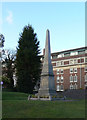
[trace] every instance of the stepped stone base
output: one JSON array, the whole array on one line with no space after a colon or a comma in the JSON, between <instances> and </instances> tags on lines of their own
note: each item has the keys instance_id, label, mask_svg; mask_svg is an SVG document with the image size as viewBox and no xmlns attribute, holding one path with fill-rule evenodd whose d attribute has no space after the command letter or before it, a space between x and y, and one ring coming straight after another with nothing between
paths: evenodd
<instances>
[{"instance_id":1,"label":"stepped stone base","mask_svg":"<svg viewBox=\"0 0 87 120\"><path fill-rule=\"evenodd\" d=\"M40 96L53 96L57 95L56 91L54 90L42 90L40 89L37 95Z\"/></svg>"}]
</instances>

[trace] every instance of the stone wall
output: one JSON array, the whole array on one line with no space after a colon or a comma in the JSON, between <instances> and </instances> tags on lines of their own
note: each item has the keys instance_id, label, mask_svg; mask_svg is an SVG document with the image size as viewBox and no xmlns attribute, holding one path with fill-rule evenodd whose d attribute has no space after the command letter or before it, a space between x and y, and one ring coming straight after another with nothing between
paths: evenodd
<instances>
[{"instance_id":1,"label":"stone wall","mask_svg":"<svg viewBox=\"0 0 87 120\"><path fill-rule=\"evenodd\" d=\"M86 98L87 100L87 90L82 90L78 89L80 90L67 90L63 92L57 92L59 96L66 96L66 98L77 99L85 99Z\"/></svg>"}]
</instances>

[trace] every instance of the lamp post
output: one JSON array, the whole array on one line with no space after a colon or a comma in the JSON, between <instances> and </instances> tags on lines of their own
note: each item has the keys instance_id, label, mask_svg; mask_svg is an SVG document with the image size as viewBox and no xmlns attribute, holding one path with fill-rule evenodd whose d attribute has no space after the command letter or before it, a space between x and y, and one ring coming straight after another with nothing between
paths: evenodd
<instances>
[{"instance_id":1,"label":"lamp post","mask_svg":"<svg viewBox=\"0 0 87 120\"><path fill-rule=\"evenodd\" d=\"M2 53L3 55L2 51L3 52L2 48L4 47L5 38L4 38L3 34L0 34L0 83L1 89L0 90L2 90L2 83L3 85L2 78Z\"/></svg>"},{"instance_id":2,"label":"lamp post","mask_svg":"<svg viewBox=\"0 0 87 120\"><path fill-rule=\"evenodd\" d=\"M3 35L1 33L0 35L0 119L2 119L2 83L3 85L2 78L2 48L4 47L4 43L5 39Z\"/></svg>"},{"instance_id":3,"label":"lamp post","mask_svg":"<svg viewBox=\"0 0 87 120\"><path fill-rule=\"evenodd\" d=\"M2 90L3 81L0 82L1 88L1 92Z\"/></svg>"}]
</instances>

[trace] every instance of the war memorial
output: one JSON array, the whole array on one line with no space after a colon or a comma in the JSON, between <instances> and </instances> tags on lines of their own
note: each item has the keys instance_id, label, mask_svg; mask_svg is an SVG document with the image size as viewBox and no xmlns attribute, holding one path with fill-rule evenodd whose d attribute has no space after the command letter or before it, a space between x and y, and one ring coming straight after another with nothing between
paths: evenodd
<instances>
[{"instance_id":1,"label":"war memorial","mask_svg":"<svg viewBox=\"0 0 87 120\"><path fill-rule=\"evenodd\" d=\"M39 99L42 100L51 100L55 98L54 97L55 96L56 96L55 99L56 97L57 99L57 93L56 92L55 83L53 71L53 67L51 61L51 54L50 39L50 33L48 29L47 28L46 35L45 50L44 61L41 75L40 86L38 93L35 95L37 100ZM32 97L31 99L33 99Z\"/></svg>"}]
</instances>

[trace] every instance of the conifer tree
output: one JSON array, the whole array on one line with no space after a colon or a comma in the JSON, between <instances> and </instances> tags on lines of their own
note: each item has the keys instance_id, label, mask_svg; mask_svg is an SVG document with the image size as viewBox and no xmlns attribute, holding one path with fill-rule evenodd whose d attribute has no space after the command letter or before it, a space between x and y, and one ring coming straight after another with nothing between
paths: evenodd
<instances>
[{"instance_id":1,"label":"conifer tree","mask_svg":"<svg viewBox=\"0 0 87 120\"><path fill-rule=\"evenodd\" d=\"M27 25L29 26L25 26L22 33L20 35L20 39L19 37L17 52L16 61L17 77L17 86L19 91L21 92L25 92L32 93L35 85L36 85L36 83L39 79L40 78L41 66L40 68L41 64L40 59L39 53L40 55L39 42L40 41L38 41L36 33L34 33L34 30L31 25Z\"/></svg>"}]
</instances>

